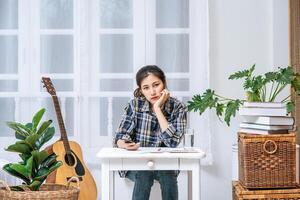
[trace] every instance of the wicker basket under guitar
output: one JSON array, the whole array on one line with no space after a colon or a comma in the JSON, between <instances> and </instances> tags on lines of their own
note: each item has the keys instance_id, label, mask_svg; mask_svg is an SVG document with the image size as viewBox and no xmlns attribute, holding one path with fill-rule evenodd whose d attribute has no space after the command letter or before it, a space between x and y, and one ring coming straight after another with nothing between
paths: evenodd
<instances>
[{"instance_id":1,"label":"wicker basket under guitar","mask_svg":"<svg viewBox=\"0 0 300 200\"><path fill-rule=\"evenodd\" d=\"M67 187L66 185L54 184L44 184L41 186L39 191L30 191L32 190L24 191L11 191L9 187L5 182L0 180L0 185L1 183L4 187L0 187L0 199L7 200L78 200L79 194L79 181L77 177L77 187L70 186L71 181L75 179L70 178L72 179L69 180Z\"/></svg>"},{"instance_id":2,"label":"wicker basket under guitar","mask_svg":"<svg viewBox=\"0 0 300 200\"><path fill-rule=\"evenodd\" d=\"M238 137L239 153L238 151L239 159L239 182L246 188L252 189L269 188L287 188L296 187L296 162L295 158L296 150L296 140L295 133L285 134L277 134L259 135L243 133L239 133Z\"/></svg>"}]
</instances>

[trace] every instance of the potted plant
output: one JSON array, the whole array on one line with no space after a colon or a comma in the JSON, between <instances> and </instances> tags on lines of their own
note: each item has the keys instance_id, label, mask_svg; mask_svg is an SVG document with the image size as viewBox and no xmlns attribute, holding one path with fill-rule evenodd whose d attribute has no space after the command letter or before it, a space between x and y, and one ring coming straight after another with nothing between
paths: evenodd
<instances>
[{"instance_id":1,"label":"potted plant","mask_svg":"<svg viewBox=\"0 0 300 200\"><path fill-rule=\"evenodd\" d=\"M37 198L37 195L41 199L51 199L59 197L59 190L67 189L53 184L57 188L47 186L43 183L49 174L61 166L62 162L56 160L57 155L54 153L49 154L45 149L40 148L54 136L55 130L53 126L51 126L52 120L41 121L46 109L42 108L33 116L32 122L24 124L17 122L7 122L7 126L15 131L15 138L18 140L13 144L9 146L4 150L18 153L21 159L21 161L17 163L9 163L3 166L3 170L23 181L22 185L6 187L9 192L4 190L4 187L0 191L0 199L15 199L11 195L19 196L21 200L25 192L27 197L31 195ZM75 195L77 200L79 191L72 191ZM40 194L39 192L43 190Z\"/></svg>"},{"instance_id":2,"label":"potted plant","mask_svg":"<svg viewBox=\"0 0 300 200\"><path fill-rule=\"evenodd\" d=\"M219 119L223 118L227 125L229 126L231 117L235 117L236 113L245 101L252 102L273 102L277 101L280 102L285 103L288 114L294 110L294 102L290 99L290 95L278 101L276 98L281 91L290 84L292 90L299 95L300 93L300 75L294 72L293 68L289 66L282 68L278 68L277 70L265 73L265 74L255 76L253 73L255 69L255 64L248 69L236 72L230 75L229 78L231 80L244 79L243 88L245 91L246 99L239 99L229 98L221 96L211 89L207 89L203 94L197 94L193 96L191 101L188 101L188 110L190 111L199 112L200 116L206 109L212 109L214 108Z\"/></svg>"}]
</instances>

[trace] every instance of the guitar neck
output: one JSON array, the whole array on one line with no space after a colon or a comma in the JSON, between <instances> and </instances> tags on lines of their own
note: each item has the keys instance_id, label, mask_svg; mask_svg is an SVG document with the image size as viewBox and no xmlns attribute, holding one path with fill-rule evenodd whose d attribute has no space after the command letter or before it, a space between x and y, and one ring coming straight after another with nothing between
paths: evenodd
<instances>
[{"instance_id":1,"label":"guitar neck","mask_svg":"<svg viewBox=\"0 0 300 200\"><path fill-rule=\"evenodd\" d=\"M61 134L61 138L63 142L66 153L71 153L71 151L67 135L63 119L61 112L61 111L58 99L56 95L53 95L52 97L56 113L58 121L59 127Z\"/></svg>"}]
</instances>

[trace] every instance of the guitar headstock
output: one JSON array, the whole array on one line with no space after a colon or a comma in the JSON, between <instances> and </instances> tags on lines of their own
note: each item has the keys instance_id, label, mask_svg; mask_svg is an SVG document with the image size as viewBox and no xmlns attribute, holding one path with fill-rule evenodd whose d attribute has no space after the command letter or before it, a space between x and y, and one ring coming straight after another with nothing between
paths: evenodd
<instances>
[{"instance_id":1,"label":"guitar headstock","mask_svg":"<svg viewBox=\"0 0 300 200\"><path fill-rule=\"evenodd\" d=\"M48 92L48 94L49 92L51 96L56 96L56 91L54 87L50 78L48 77L42 77L42 81L44 84L44 88L45 86Z\"/></svg>"}]
</instances>

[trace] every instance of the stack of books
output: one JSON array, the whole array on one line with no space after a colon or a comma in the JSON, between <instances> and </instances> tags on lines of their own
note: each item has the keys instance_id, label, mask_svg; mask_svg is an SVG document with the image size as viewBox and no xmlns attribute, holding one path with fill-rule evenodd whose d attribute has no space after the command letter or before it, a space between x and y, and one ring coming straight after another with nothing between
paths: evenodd
<instances>
[{"instance_id":1,"label":"stack of books","mask_svg":"<svg viewBox=\"0 0 300 200\"><path fill-rule=\"evenodd\" d=\"M287 115L285 104L281 103L269 102L245 102L241 108L240 107L239 113L244 119L242 123L240 124L240 128L239 132L242 132L252 134L284 134L289 132L289 131L294 129L294 118Z\"/></svg>"}]
</instances>

